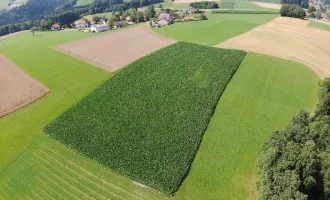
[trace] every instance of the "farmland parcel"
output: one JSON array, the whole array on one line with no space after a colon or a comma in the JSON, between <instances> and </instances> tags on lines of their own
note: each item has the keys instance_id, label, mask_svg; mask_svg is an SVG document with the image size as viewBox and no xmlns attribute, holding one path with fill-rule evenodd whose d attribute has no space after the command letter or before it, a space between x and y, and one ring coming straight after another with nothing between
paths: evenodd
<instances>
[{"instance_id":1,"label":"farmland parcel","mask_svg":"<svg viewBox=\"0 0 330 200\"><path fill-rule=\"evenodd\" d=\"M29 76L15 66L15 64L10 61L6 58L0 54L0 117L1 117L27 105L42 97L48 93L49 89L44 86L40 83Z\"/></svg>"},{"instance_id":2,"label":"farmland parcel","mask_svg":"<svg viewBox=\"0 0 330 200\"><path fill-rule=\"evenodd\" d=\"M159 49L167 46L175 42L174 40L164 38L156 35L143 26L139 26L118 32L97 37L55 46L54 49L61 51L71 56L84 61L95 66L102 68L109 71L115 71L140 58Z\"/></svg>"},{"instance_id":3,"label":"farmland parcel","mask_svg":"<svg viewBox=\"0 0 330 200\"><path fill-rule=\"evenodd\" d=\"M72 108L48 125L45 129L45 133L69 146L78 150L98 161L121 173L129 176L135 180L169 194L173 194L178 188L186 174L194 157L205 130L219 98L227 84L245 56L245 52L233 50L224 50L181 42L158 51L133 63L110 79Z\"/></svg>"},{"instance_id":4,"label":"farmland parcel","mask_svg":"<svg viewBox=\"0 0 330 200\"><path fill-rule=\"evenodd\" d=\"M309 21L290 18L279 17L268 23L239 36L228 40L216 46L223 48L229 48L240 49L269 55L296 61L305 64L310 67L321 77L330 77L330 72L329 64L330 60L330 48L329 43L325 42L330 38L330 32L322 30L307 27L309 23Z\"/></svg>"}]
</instances>

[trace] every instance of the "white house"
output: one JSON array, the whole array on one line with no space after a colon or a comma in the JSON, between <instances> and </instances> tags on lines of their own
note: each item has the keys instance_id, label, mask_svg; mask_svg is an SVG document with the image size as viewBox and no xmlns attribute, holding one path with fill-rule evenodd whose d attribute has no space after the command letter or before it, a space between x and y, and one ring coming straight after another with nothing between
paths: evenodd
<instances>
[{"instance_id":1,"label":"white house","mask_svg":"<svg viewBox=\"0 0 330 200\"><path fill-rule=\"evenodd\" d=\"M106 31L110 29L108 25L106 24L104 20L103 19L103 24L99 25L93 25L90 27L91 31L91 32L95 32L96 33Z\"/></svg>"}]
</instances>

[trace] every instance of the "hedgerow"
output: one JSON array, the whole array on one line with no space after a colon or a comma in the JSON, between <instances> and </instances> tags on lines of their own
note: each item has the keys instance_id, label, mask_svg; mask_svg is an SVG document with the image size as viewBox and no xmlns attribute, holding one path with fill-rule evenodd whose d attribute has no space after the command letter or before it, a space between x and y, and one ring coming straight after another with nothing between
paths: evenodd
<instances>
[{"instance_id":1,"label":"hedgerow","mask_svg":"<svg viewBox=\"0 0 330 200\"><path fill-rule=\"evenodd\" d=\"M44 132L48 135L75 149L118 172L128 176L134 180L157 189L167 194L173 194L181 184L189 169L219 98L233 75L244 58L245 52L241 51L220 49L182 42L179 42L140 59L129 65L104 83L74 106L45 127Z\"/></svg>"},{"instance_id":2,"label":"hedgerow","mask_svg":"<svg viewBox=\"0 0 330 200\"><path fill-rule=\"evenodd\" d=\"M279 14L279 11L268 11L264 10L266 11L258 10L212 10L212 14Z\"/></svg>"}]
</instances>

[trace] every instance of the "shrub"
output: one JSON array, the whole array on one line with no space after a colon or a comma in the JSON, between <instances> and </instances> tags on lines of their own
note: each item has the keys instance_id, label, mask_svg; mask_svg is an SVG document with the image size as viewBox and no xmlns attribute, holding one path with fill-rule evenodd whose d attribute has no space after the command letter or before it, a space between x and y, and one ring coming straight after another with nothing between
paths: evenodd
<instances>
[{"instance_id":1,"label":"shrub","mask_svg":"<svg viewBox=\"0 0 330 200\"><path fill-rule=\"evenodd\" d=\"M285 4L281 6L280 12L281 16L286 17L298 18L303 19L306 17L306 13L305 13L304 9L297 5L293 4Z\"/></svg>"},{"instance_id":2,"label":"shrub","mask_svg":"<svg viewBox=\"0 0 330 200\"><path fill-rule=\"evenodd\" d=\"M218 4L216 2L212 1L201 1L203 2L198 2L190 3L190 7L192 7L198 9L214 9L219 8Z\"/></svg>"},{"instance_id":3,"label":"shrub","mask_svg":"<svg viewBox=\"0 0 330 200\"><path fill-rule=\"evenodd\" d=\"M228 50L187 43L179 42L140 59L129 65L71 108L45 127L44 132L48 135L75 149L118 172L146 185L153 187L167 194L173 194L179 187L189 169L219 98L244 57L246 52L235 50Z\"/></svg>"},{"instance_id":4,"label":"shrub","mask_svg":"<svg viewBox=\"0 0 330 200\"><path fill-rule=\"evenodd\" d=\"M200 20L208 20L207 16L205 14L201 14L200 16Z\"/></svg>"}]
</instances>

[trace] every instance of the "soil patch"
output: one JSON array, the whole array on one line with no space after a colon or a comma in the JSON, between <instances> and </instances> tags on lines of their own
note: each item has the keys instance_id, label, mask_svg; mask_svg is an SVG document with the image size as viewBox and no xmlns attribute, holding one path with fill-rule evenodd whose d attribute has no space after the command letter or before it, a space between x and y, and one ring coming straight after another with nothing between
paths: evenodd
<instances>
[{"instance_id":1,"label":"soil patch","mask_svg":"<svg viewBox=\"0 0 330 200\"><path fill-rule=\"evenodd\" d=\"M330 44L327 42L330 37L330 32L318 29L310 28L308 26L309 21L290 18L277 17L272 21L256 28L248 32L219 44L215 46L217 47L235 49L239 49L274 56L302 63L312 68L321 78L330 77Z\"/></svg>"},{"instance_id":2,"label":"soil patch","mask_svg":"<svg viewBox=\"0 0 330 200\"><path fill-rule=\"evenodd\" d=\"M138 26L136 27L96 37L77 41L64 44L53 47L55 49L76 58L84 61L97 67L102 68L111 72L115 71L140 58L146 55L176 42L176 41L159 36L149 30L143 26Z\"/></svg>"},{"instance_id":3,"label":"soil patch","mask_svg":"<svg viewBox=\"0 0 330 200\"><path fill-rule=\"evenodd\" d=\"M47 94L51 91L50 90L37 81L32 78L25 73L21 70L14 64L6 58L0 54L0 117L2 117L21 108L26 106Z\"/></svg>"}]
</instances>

